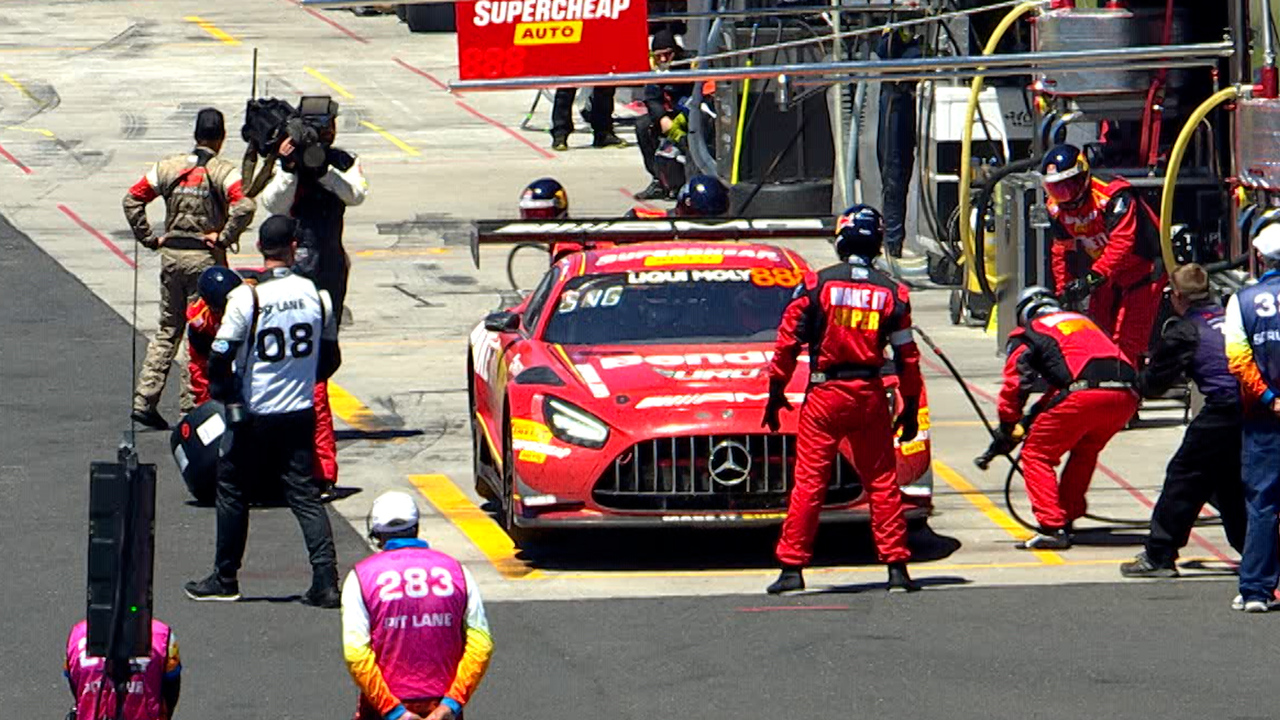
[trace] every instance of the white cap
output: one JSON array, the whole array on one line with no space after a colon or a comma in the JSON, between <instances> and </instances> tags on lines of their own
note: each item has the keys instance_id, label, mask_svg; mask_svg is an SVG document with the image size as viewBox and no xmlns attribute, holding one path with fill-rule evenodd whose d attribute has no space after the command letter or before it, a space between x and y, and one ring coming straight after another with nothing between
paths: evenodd
<instances>
[{"instance_id":1,"label":"white cap","mask_svg":"<svg viewBox=\"0 0 1280 720\"><path fill-rule=\"evenodd\" d=\"M369 531L371 535L383 535L401 532L409 529L419 523L419 512L413 497L403 491L388 491L379 496L373 504L369 517Z\"/></svg>"},{"instance_id":2,"label":"white cap","mask_svg":"<svg viewBox=\"0 0 1280 720\"><path fill-rule=\"evenodd\" d=\"M1271 223L1258 232L1252 242L1253 248L1267 259L1280 260L1280 223Z\"/></svg>"}]
</instances>

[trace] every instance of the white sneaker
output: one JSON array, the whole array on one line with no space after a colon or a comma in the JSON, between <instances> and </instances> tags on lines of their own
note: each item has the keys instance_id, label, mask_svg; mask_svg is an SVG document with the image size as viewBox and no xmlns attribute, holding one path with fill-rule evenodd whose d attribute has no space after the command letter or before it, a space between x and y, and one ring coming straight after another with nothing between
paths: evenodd
<instances>
[{"instance_id":1,"label":"white sneaker","mask_svg":"<svg viewBox=\"0 0 1280 720\"><path fill-rule=\"evenodd\" d=\"M1237 594L1233 599L1231 603L1231 608L1236 611L1243 611L1245 607L1245 603L1242 595Z\"/></svg>"},{"instance_id":2,"label":"white sneaker","mask_svg":"<svg viewBox=\"0 0 1280 720\"><path fill-rule=\"evenodd\" d=\"M1269 611L1271 603L1261 600L1250 600L1246 602L1245 601L1243 609L1245 613L1265 613Z\"/></svg>"}]
</instances>

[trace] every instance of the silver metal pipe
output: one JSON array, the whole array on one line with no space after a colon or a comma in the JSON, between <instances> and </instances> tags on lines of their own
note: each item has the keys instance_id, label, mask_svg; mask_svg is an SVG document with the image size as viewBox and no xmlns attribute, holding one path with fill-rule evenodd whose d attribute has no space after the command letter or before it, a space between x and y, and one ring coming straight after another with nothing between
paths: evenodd
<instances>
[{"instance_id":1,"label":"silver metal pipe","mask_svg":"<svg viewBox=\"0 0 1280 720\"><path fill-rule=\"evenodd\" d=\"M340 9L365 6L378 3L372 3L367 0L301 0L301 5L309 7L314 7ZM399 0L394 4L405 5L430 4L442 4L455 1L453 0Z\"/></svg>"},{"instance_id":2,"label":"silver metal pipe","mask_svg":"<svg viewBox=\"0 0 1280 720\"><path fill-rule=\"evenodd\" d=\"M1094 63L1069 66L1063 66L1063 70L1129 70L1188 69L1215 65L1216 61L1212 59L1187 59L1178 61L1150 60L1142 61ZM797 87L809 87L820 86L838 82L852 82L879 79L883 76L854 73L852 74L832 74L800 81L792 82ZM974 72L963 70L950 70L924 74L895 75L892 81L930 81L944 79L960 79L974 76ZM981 72L985 76L1015 76L1028 74L1027 70L1019 68L1002 68L997 70Z\"/></svg>"},{"instance_id":3,"label":"silver metal pipe","mask_svg":"<svg viewBox=\"0 0 1280 720\"><path fill-rule=\"evenodd\" d=\"M575 86L622 86L661 83L693 82L775 78L780 75L800 77L835 75L842 77L888 78L896 81L982 75L1000 76L1032 74L1043 68L1057 68L1065 70L1090 70L1100 62L1174 61L1228 57L1234 52L1230 40L1216 43L1037 53L889 60L810 63L629 73L470 80L449 82L450 89L467 91L536 89Z\"/></svg>"},{"instance_id":4,"label":"silver metal pipe","mask_svg":"<svg viewBox=\"0 0 1280 720\"><path fill-rule=\"evenodd\" d=\"M1264 66L1275 68L1276 65L1276 47L1274 38L1275 32L1273 25L1274 21L1269 3L1263 2L1260 9L1263 16L1264 56Z\"/></svg>"},{"instance_id":5,"label":"silver metal pipe","mask_svg":"<svg viewBox=\"0 0 1280 720\"><path fill-rule=\"evenodd\" d=\"M756 50L734 50L698 58L700 64L708 61L736 57L755 52L777 50L823 42L878 34L902 28L965 17L976 13L989 11L1021 4L1022 0L1004 0L1000 2L973 9L949 12L857 29L845 32L781 42L770 45L762 46ZM672 66L686 64L691 61L675 61ZM1041 4L1047 4L1050 0L1041 0Z\"/></svg>"},{"instance_id":6,"label":"silver metal pipe","mask_svg":"<svg viewBox=\"0 0 1280 720\"><path fill-rule=\"evenodd\" d=\"M779 8L760 8L736 10L723 10L706 13L690 12L679 12L648 15L650 21L688 19L779 17L817 15L836 12L865 14L886 13L890 10L888 3L851 6L825 5ZM893 11L899 13L924 13L929 11L926 7L905 8L899 6ZM990 7L984 7L979 11L987 11Z\"/></svg>"}]
</instances>

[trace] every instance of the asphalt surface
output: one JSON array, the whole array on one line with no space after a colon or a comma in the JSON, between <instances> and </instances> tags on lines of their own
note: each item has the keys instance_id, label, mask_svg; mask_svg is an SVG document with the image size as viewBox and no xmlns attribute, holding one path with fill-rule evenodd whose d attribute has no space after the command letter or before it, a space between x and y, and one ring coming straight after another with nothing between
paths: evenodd
<instances>
[{"instance_id":1,"label":"asphalt surface","mask_svg":"<svg viewBox=\"0 0 1280 720\"><path fill-rule=\"evenodd\" d=\"M467 716L539 719L693 717L1061 718L1065 717L1272 718L1277 618L1233 613L1226 607L1234 588L1228 580L1050 587L938 589L966 583L962 577L934 573L922 594L887 597L873 576L864 584L829 587L811 577L811 593L788 598L748 596L489 603L499 654ZM6 647L0 701L5 717L61 717L70 700L58 669L66 630L82 614L88 462L113 458L128 405L131 330L87 289L7 223L0 219L0 387L5 388L0 426L0 542L6 550L2 629ZM289 598L306 587L308 572L298 530L286 510L255 511L243 587L251 603L199 605L183 599L179 585L209 567L213 527L211 510L189 506L162 433L140 433L139 453L159 468L155 600L157 615L173 625L182 643L185 671L180 718L346 718L355 693L341 663L337 613L303 607ZM367 551L355 532L340 520L334 524L344 565Z\"/></svg>"}]
</instances>

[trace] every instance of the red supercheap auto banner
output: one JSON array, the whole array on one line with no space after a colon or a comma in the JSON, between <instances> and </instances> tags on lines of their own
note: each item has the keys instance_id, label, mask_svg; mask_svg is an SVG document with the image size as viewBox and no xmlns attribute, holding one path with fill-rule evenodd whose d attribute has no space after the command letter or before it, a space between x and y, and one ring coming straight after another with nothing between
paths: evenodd
<instances>
[{"instance_id":1,"label":"red supercheap auto banner","mask_svg":"<svg viewBox=\"0 0 1280 720\"><path fill-rule=\"evenodd\" d=\"M467 80L637 72L649 71L647 10L645 0L478 0L456 3L460 79Z\"/></svg>"}]
</instances>

